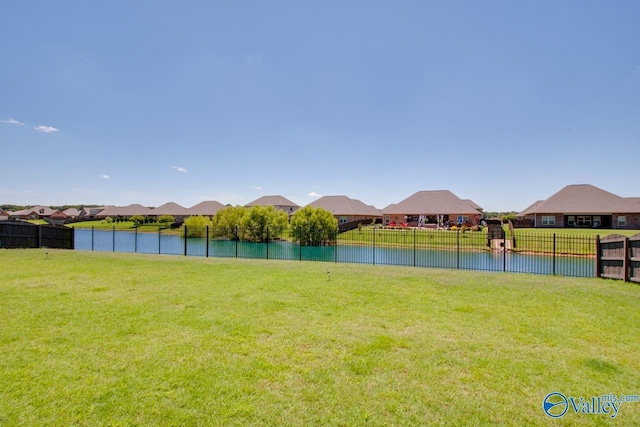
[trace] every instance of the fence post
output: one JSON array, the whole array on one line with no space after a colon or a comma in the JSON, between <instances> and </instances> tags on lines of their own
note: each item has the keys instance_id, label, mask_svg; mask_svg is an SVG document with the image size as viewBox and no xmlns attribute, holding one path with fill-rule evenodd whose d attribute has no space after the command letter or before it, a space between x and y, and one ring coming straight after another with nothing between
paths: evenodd
<instances>
[{"instance_id":1,"label":"fence post","mask_svg":"<svg viewBox=\"0 0 640 427\"><path fill-rule=\"evenodd\" d=\"M267 225L266 230L266 258L268 261L269 257L269 228Z\"/></svg>"},{"instance_id":2,"label":"fence post","mask_svg":"<svg viewBox=\"0 0 640 427\"><path fill-rule=\"evenodd\" d=\"M302 260L302 238L303 240L302 232L302 228L303 227L299 226L298 237L299 235L299 258L301 262Z\"/></svg>"},{"instance_id":3,"label":"fence post","mask_svg":"<svg viewBox=\"0 0 640 427\"><path fill-rule=\"evenodd\" d=\"M236 241L235 248L235 257L238 258L238 227L236 224L235 229L235 243Z\"/></svg>"},{"instance_id":4,"label":"fence post","mask_svg":"<svg viewBox=\"0 0 640 427\"><path fill-rule=\"evenodd\" d=\"M338 229L334 230L335 247L334 252L334 260L336 264L338 261L338 253L337 255L338 249Z\"/></svg>"},{"instance_id":5,"label":"fence post","mask_svg":"<svg viewBox=\"0 0 640 427\"><path fill-rule=\"evenodd\" d=\"M209 227L207 224L206 228L205 237L206 235L205 241L206 245L205 256L207 259L209 256Z\"/></svg>"},{"instance_id":6,"label":"fence post","mask_svg":"<svg viewBox=\"0 0 640 427\"><path fill-rule=\"evenodd\" d=\"M503 272L506 272L506 254L507 250L506 237L506 232L503 228L502 231L502 248L503 268Z\"/></svg>"},{"instance_id":7,"label":"fence post","mask_svg":"<svg viewBox=\"0 0 640 427\"><path fill-rule=\"evenodd\" d=\"M416 248L417 234L417 230L418 229L414 228L414 233L413 258L413 266L416 267Z\"/></svg>"},{"instance_id":8,"label":"fence post","mask_svg":"<svg viewBox=\"0 0 640 427\"><path fill-rule=\"evenodd\" d=\"M161 254L161 230L159 226L158 227L158 254Z\"/></svg>"},{"instance_id":9,"label":"fence post","mask_svg":"<svg viewBox=\"0 0 640 427\"><path fill-rule=\"evenodd\" d=\"M630 272L630 250L629 239L630 238L626 237L624 238L623 247L624 258L623 263L623 281L625 282L629 282Z\"/></svg>"},{"instance_id":10,"label":"fence post","mask_svg":"<svg viewBox=\"0 0 640 427\"><path fill-rule=\"evenodd\" d=\"M556 273L556 233L553 233L553 253L552 270L552 274L555 275Z\"/></svg>"},{"instance_id":11,"label":"fence post","mask_svg":"<svg viewBox=\"0 0 640 427\"><path fill-rule=\"evenodd\" d=\"M373 238L372 240L373 244L372 248L373 254L372 253L373 259L373 265L375 265L375 231L376 233L375 227L372 232L373 232Z\"/></svg>"},{"instance_id":12,"label":"fence post","mask_svg":"<svg viewBox=\"0 0 640 427\"><path fill-rule=\"evenodd\" d=\"M134 253L137 253L137 247L138 235L137 228L135 228L134 235Z\"/></svg>"},{"instance_id":13,"label":"fence post","mask_svg":"<svg viewBox=\"0 0 640 427\"><path fill-rule=\"evenodd\" d=\"M457 251L456 256L456 269L458 269L460 268L459 263L460 265L460 230L459 227L456 231L457 235L457 243L456 247Z\"/></svg>"},{"instance_id":14,"label":"fence post","mask_svg":"<svg viewBox=\"0 0 640 427\"><path fill-rule=\"evenodd\" d=\"M115 234L116 228L114 224L112 232L112 251L115 252Z\"/></svg>"},{"instance_id":15,"label":"fence post","mask_svg":"<svg viewBox=\"0 0 640 427\"><path fill-rule=\"evenodd\" d=\"M601 277L602 271L601 247L600 236L596 234L595 239L595 257L596 255L595 276L597 277Z\"/></svg>"},{"instance_id":16,"label":"fence post","mask_svg":"<svg viewBox=\"0 0 640 427\"><path fill-rule=\"evenodd\" d=\"M94 234L95 226L92 225L91 230L91 250L94 251Z\"/></svg>"},{"instance_id":17,"label":"fence post","mask_svg":"<svg viewBox=\"0 0 640 427\"><path fill-rule=\"evenodd\" d=\"M187 226L185 223L184 228L184 256L187 256Z\"/></svg>"},{"instance_id":18,"label":"fence post","mask_svg":"<svg viewBox=\"0 0 640 427\"><path fill-rule=\"evenodd\" d=\"M70 234L71 240L71 245L70 249L75 249L75 227L71 227L70 230L71 230Z\"/></svg>"}]
</instances>

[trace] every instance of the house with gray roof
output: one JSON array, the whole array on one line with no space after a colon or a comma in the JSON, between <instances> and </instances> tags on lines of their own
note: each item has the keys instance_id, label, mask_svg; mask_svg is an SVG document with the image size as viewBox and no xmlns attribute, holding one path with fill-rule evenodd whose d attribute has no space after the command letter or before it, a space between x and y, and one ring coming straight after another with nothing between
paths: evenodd
<instances>
[{"instance_id":1,"label":"house with gray roof","mask_svg":"<svg viewBox=\"0 0 640 427\"><path fill-rule=\"evenodd\" d=\"M275 208L283 211L290 215L294 213L300 206L284 197L280 195L273 195L269 196L263 196L245 205L245 207L249 208L255 206L272 206Z\"/></svg>"},{"instance_id":2,"label":"house with gray roof","mask_svg":"<svg viewBox=\"0 0 640 427\"><path fill-rule=\"evenodd\" d=\"M382 212L373 206L367 205L361 201L356 199L352 199L343 195L336 195L334 196L324 196L307 205L317 208L321 208L331 212L338 221L339 225L357 221L382 219Z\"/></svg>"},{"instance_id":3,"label":"house with gray roof","mask_svg":"<svg viewBox=\"0 0 640 427\"><path fill-rule=\"evenodd\" d=\"M189 216L202 216L211 218L221 209L225 208L225 206L219 202L215 201L204 201L195 205L188 209Z\"/></svg>"},{"instance_id":4,"label":"house with gray roof","mask_svg":"<svg viewBox=\"0 0 640 427\"><path fill-rule=\"evenodd\" d=\"M578 227L640 229L640 197L624 198L589 184L579 184L577 185L568 185L545 200L537 201L518 214L518 217L532 220L534 227Z\"/></svg>"},{"instance_id":5,"label":"house with gray roof","mask_svg":"<svg viewBox=\"0 0 640 427\"><path fill-rule=\"evenodd\" d=\"M13 212L11 216L14 219L30 220L43 219L47 218L57 211L46 206L38 205L27 209Z\"/></svg>"},{"instance_id":6,"label":"house with gray roof","mask_svg":"<svg viewBox=\"0 0 640 427\"><path fill-rule=\"evenodd\" d=\"M157 218L163 215L173 216L174 220L178 222L182 222L186 218L190 216L189 210L186 208L176 203L172 202L168 202L156 208L152 209L152 214Z\"/></svg>"},{"instance_id":7,"label":"house with gray roof","mask_svg":"<svg viewBox=\"0 0 640 427\"><path fill-rule=\"evenodd\" d=\"M130 218L134 216L141 216L145 217L154 215L153 210L143 206L139 204L132 204L124 207L112 206L108 206L103 210L96 215L97 219L109 217L116 218L116 217L123 218Z\"/></svg>"},{"instance_id":8,"label":"house with gray roof","mask_svg":"<svg viewBox=\"0 0 640 427\"><path fill-rule=\"evenodd\" d=\"M463 200L448 190L432 190L417 192L396 204L392 204L382 209L384 225L403 224L410 226L427 226L431 224L438 224L442 225L453 224L477 225L481 220L482 212L474 207L475 203L468 200Z\"/></svg>"}]
</instances>

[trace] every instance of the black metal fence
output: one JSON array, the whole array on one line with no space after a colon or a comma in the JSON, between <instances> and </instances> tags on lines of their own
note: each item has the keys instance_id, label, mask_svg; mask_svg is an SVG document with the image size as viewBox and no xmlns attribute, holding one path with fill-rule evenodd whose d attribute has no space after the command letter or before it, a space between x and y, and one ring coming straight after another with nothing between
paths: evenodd
<instances>
[{"instance_id":1,"label":"black metal fence","mask_svg":"<svg viewBox=\"0 0 640 427\"><path fill-rule=\"evenodd\" d=\"M151 253L209 257L226 257L352 263L512 272L587 277L595 277L596 237L542 233L504 235L489 240L486 233L461 230L441 230L409 228L388 228L378 226L357 228L343 233L334 232L315 246L298 243L312 240L300 230L296 232L286 229L254 231L237 228L224 232L209 227L196 229L184 227L180 230L162 229L143 232L136 229L131 230L77 229L75 235L75 248L81 250Z\"/></svg>"},{"instance_id":2,"label":"black metal fence","mask_svg":"<svg viewBox=\"0 0 640 427\"><path fill-rule=\"evenodd\" d=\"M46 225L38 225L25 222L13 221L0 221L0 248L37 248L44 247L66 249L74 249L74 229L65 227Z\"/></svg>"}]
</instances>

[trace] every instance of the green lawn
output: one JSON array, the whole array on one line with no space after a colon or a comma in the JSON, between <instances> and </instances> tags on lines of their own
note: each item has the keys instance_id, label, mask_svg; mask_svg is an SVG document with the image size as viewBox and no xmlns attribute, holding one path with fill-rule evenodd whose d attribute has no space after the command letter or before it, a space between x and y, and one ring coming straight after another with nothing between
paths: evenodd
<instances>
[{"instance_id":1,"label":"green lawn","mask_svg":"<svg viewBox=\"0 0 640 427\"><path fill-rule=\"evenodd\" d=\"M640 394L640 286L618 281L341 264L200 258L45 250L0 250L0 425L290 425L548 425L553 421L542 412L542 399L557 390L569 396L588 398L605 394ZM575 414L572 410L561 419L562 425L605 424L613 421L605 415ZM619 425L640 425L640 403L624 403L614 421Z\"/></svg>"}]
</instances>

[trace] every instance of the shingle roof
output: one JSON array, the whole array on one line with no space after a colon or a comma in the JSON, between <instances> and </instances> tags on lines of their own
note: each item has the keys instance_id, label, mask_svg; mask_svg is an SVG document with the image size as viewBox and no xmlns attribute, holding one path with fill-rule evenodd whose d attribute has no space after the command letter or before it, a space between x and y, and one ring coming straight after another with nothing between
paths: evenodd
<instances>
[{"instance_id":1,"label":"shingle roof","mask_svg":"<svg viewBox=\"0 0 640 427\"><path fill-rule=\"evenodd\" d=\"M124 207L108 206L95 217L121 216L130 217L130 216L139 215L146 216L150 215L154 215L152 210L143 206L139 204L132 204Z\"/></svg>"},{"instance_id":2,"label":"shingle roof","mask_svg":"<svg viewBox=\"0 0 640 427\"><path fill-rule=\"evenodd\" d=\"M472 200L470 199L462 199L463 201L467 203L473 208L479 211L481 211L484 209Z\"/></svg>"},{"instance_id":3,"label":"shingle roof","mask_svg":"<svg viewBox=\"0 0 640 427\"><path fill-rule=\"evenodd\" d=\"M382 215L381 211L370 205L366 205L361 201L356 199L352 199L346 196L336 195L338 196L324 196L309 204L309 206L317 208L322 208L330 212L334 215L370 216L371 217L381 217Z\"/></svg>"},{"instance_id":4,"label":"shingle roof","mask_svg":"<svg viewBox=\"0 0 640 427\"><path fill-rule=\"evenodd\" d=\"M270 196L263 196L245 205L245 207L260 206L277 206L294 207L298 207L300 206L280 195L272 195Z\"/></svg>"},{"instance_id":5,"label":"shingle roof","mask_svg":"<svg viewBox=\"0 0 640 427\"><path fill-rule=\"evenodd\" d=\"M13 215L18 216L25 216L30 214L31 213L35 213L38 215L46 216L50 216L52 214L56 211L46 206L38 205L30 208L14 212L13 211ZM42 213L39 212L42 211Z\"/></svg>"},{"instance_id":6,"label":"shingle roof","mask_svg":"<svg viewBox=\"0 0 640 427\"><path fill-rule=\"evenodd\" d=\"M176 203L172 202L167 203L162 205L152 210L153 214L158 216L162 215L181 216L185 216L189 215L189 210L186 208Z\"/></svg>"},{"instance_id":7,"label":"shingle roof","mask_svg":"<svg viewBox=\"0 0 640 427\"><path fill-rule=\"evenodd\" d=\"M578 214L582 213L591 214L634 213L640 212L640 204L633 198L624 198L589 184L580 184L576 185L568 185L545 200L538 204L533 205L523 211L526 214L542 213L557 214Z\"/></svg>"},{"instance_id":8,"label":"shingle roof","mask_svg":"<svg viewBox=\"0 0 640 427\"><path fill-rule=\"evenodd\" d=\"M189 215L193 215L212 216L216 214L218 210L222 209L226 206L216 201L204 201L200 203L189 208L188 211Z\"/></svg>"},{"instance_id":9,"label":"shingle roof","mask_svg":"<svg viewBox=\"0 0 640 427\"><path fill-rule=\"evenodd\" d=\"M81 211L76 208L69 208L65 210L64 209L63 213L68 216L74 217L75 216L79 216L80 212Z\"/></svg>"},{"instance_id":10,"label":"shingle roof","mask_svg":"<svg viewBox=\"0 0 640 427\"><path fill-rule=\"evenodd\" d=\"M543 202L544 204L544 200L538 200L529 206L519 213L516 215L519 217L523 217L530 214L533 214L539 205L540 206Z\"/></svg>"},{"instance_id":11,"label":"shingle roof","mask_svg":"<svg viewBox=\"0 0 640 427\"><path fill-rule=\"evenodd\" d=\"M397 204L393 204L386 207L382 211L385 215L390 214L423 214L427 215L450 214L460 214L479 215L481 213L467 202L459 198L448 190L435 190L431 191L420 191L415 193Z\"/></svg>"}]
</instances>

